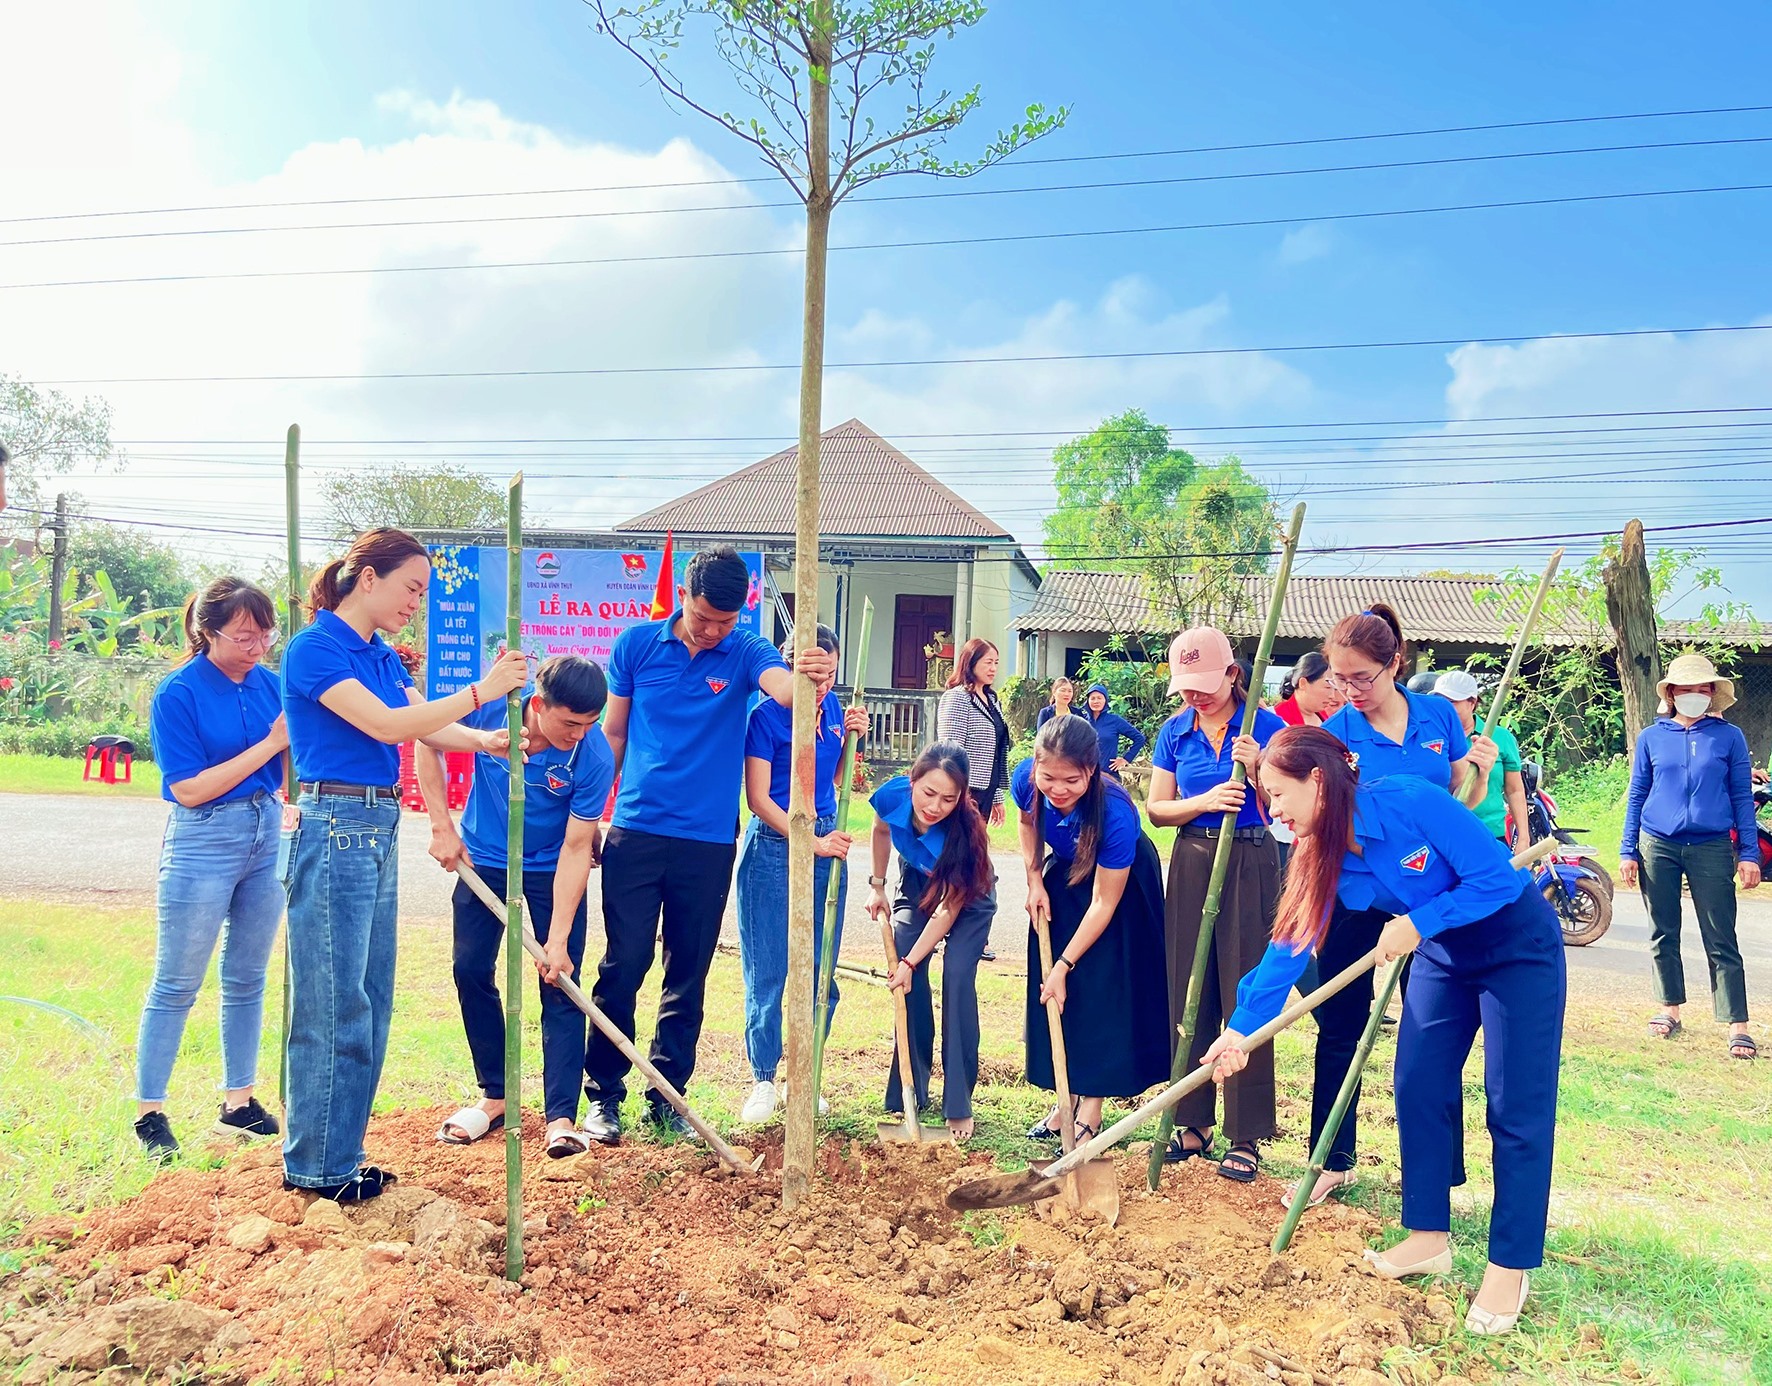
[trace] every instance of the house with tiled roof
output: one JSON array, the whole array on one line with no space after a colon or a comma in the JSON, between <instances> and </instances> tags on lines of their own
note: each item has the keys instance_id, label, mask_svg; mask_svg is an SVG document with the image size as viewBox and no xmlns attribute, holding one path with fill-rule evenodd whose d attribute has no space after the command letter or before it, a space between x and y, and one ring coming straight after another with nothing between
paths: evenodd
<instances>
[{"instance_id":1,"label":"house with tiled roof","mask_svg":"<svg viewBox=\"0 0 1772 1386\"><path fill-rule=\"evenodd\" d=\"M1039 590L1040 576L1011 534L859 420L852 419L821 434L819 620L840 634L844 680L848 683L863 601L871 598L876 613L872 649L862 681L867 688L912 690L925 688L929 647L939 634L955 645L976 634L994 641L1004 653L1005 674L1015 650L1012 623L1030 609ZM793 570L795 489L797 444L613 527L626 542L661 543L668 531L678 544L696 547L722 542L764 552L784 634L796 611Z\"/></svg>"}]
</instances>

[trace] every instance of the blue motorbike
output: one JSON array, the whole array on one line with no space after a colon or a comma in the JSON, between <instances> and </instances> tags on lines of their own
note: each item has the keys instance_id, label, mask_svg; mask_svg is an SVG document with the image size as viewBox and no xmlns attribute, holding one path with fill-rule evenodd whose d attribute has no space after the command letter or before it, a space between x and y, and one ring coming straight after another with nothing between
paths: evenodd
<instances>
[{"instance_id":1,"label":"blue motorbike","mask_svg":"<svg viewBox=\"0 0 1772 1386\"><path fill-rule=\"evenodd\" d=\"M1529 760L1521 766L1527 805L1529 842L1534 844L1546 838L1555 838L1560 847L1532 868L1539 885L1560 919L1565 946L1586 946L1606 934L1612 919L1613 881L1591 848L1576 840L1584 829L1559 826L1555 801L1542 786L1542 766Z\"/></svg>"}]
</instances>

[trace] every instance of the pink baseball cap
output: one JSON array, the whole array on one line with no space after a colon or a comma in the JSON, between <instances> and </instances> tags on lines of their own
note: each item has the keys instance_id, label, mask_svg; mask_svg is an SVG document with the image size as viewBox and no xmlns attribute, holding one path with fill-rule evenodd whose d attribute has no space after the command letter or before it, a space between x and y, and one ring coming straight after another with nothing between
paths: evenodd
<instances>
[{"instance_id":1,"label":"pink baseball cap","mask_svg":"<svg viewBox=\"0 0 1772 1386\"><path fill-rule=\"evenodd\" d=\"M1225 685L1230 667L1235 661L1230 643L1222 632L1212 627L1197 627L1182 632L1171 642L1168 661L1171 669L1169 691L1171 695L1183 692L1216 693Z\"/></svg>"}]
</instances>

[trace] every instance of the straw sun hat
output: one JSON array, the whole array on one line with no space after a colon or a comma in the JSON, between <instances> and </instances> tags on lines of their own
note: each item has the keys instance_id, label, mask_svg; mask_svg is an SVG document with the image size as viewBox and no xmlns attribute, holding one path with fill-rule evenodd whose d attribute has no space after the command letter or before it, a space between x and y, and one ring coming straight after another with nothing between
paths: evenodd
<instances>
[{"instance_id":1,"label":"straw sun hat","mask_svg":"<svg viewBox=\"0 0 1772 1386\"><path fill-rule=\"evenodd\" d=\"M1713 685L1711 714L1721 714L1736 702L1732 679L1720 676L1709 658L1697 653L1685 653L1673 659L1667 667L1664 676L1655 687L1663 706L1672 706L1667 692L1671 686Z\"/></svg>"}]
</instances>

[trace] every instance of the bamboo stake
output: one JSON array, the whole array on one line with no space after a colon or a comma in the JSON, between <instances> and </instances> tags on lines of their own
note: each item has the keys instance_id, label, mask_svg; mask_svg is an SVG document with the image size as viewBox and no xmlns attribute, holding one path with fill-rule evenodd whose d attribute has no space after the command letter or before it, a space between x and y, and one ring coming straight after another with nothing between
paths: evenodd
<instances>
[{"instance_id":1,"label":"bamboo stake","mask_svg":"<svg viewBox=\"0 0 1772 1386\"><path fill-rule=\"evenodd\" d=\"M820 937L821 957L817 984L812 1047L813 1087L815 1093L822 1093L822 1064L830 1017L830 996L836 962L837 934L842 921L838 916L846 861L833 860ZM840 767L835 832L847 832L859 734L846 733ZM853 682L856 707L860 706L868 661L873 615L872 599L865 596Z\"/></svg>"},{"instance_id":2,"label":"bamboo stake","mask_svg":"<svg viewBox=\"0 0 1772 1386\"><path fill-rule=\"evenodd\" d=\"M1170 1081L1179 1081L1188 1070L1192 1036L1195 1032L1215 925L1220 908L1223 885L1227 875L1238 811L1223 814L1199 926L1199 930ZM1283 550L1244 702L1240 734L1251 735L1305 513L1305 504L1296 505L1283 541ZM1160 1182L1165 1152L1174 1128L1174 1108L1163 1111L1147 1165L1147 1186L1154 1191ZM1242 784L1246 778L1245 766L1233 764L1231 783Z\"/></svg>"},{"instance_id":3,"label":"bamboo stake","mask_svg":"<svg viewBox=\"0 0 1772 1386\"><path fill-rule=\"evenodd\" d=\"M285 477L286 485L287 595L287 619L291 635L297 630L302 600L299 521L300 499L299 470L300 426L292 423L286 433ZM289 1083L288 1043L292 1016L292 964L285 930L278 1103L286 1112ZM284 752L285 768L285 812L298 801L299 791L292 751Z\"/></svg>"},{"instance_id":4,"label":"bamboo stake","mask_svg":"<svg viewBox=\"0 0 1772 1386\"><path fill-rule=\"evenodd\" d=\"M1312 1154L1310 1164L1295 1190L1286 1216L1271 1245L1275 1255L1287 1249L1318 1179L1322 1175L1331 1147L1357 1091L1363 1071L1404 966L1407 956L1394 960L1383 972L1375 1001L1350 1066ZM1482 729L1483 736L1492 736L1503 705L1537 623L1564 551L1560 548L1551 555L1517 636L1509 661L1498 684ZM1472 771L1461 788L1461 800L1470 802L1477 779ZM1513 858L1515 866L1523 865L1544 853L1530 850Z\"/></svg>"},{"instance_id":5,"label":"bamboo stake","mask_svg":"<svg viewBox=\"0 0 1772 1386\"><path fill-rule=\"evenodd\" d=\"M795 516L795 660L816 648L818 605L820 431L826 322L826 275L832 202L830 139L830 59L834 22L832 0L811 0L802 19L809 56L808 73L806 236ZM816 1137L816 1097L813 1050L814 808L816 761L813 733L817 712L810 678L796 675L792 729L792 773L789 804L788 965L785 1005L787 1100L782 1207L791 1214L800 1207L809 1192Z\"/></svg>"},{"instance_id":6,"label":"bamboo stake","mask_svg":"<svg viewBox=\"0 0 1772 1386\"><path fill-rule=\"evenodd\" d=\"M509 737L509 791L506 875L505 1002L505 1101L508 1114L505 1127L506 1219L506 1279L517 1282L523 1273L521 1029L524 972L523 874L525 777L521 748L525 699L520 689L507 694L507 722ZM507 531L507 650L521 650L522 538L521 508L523 479L520 471L509 484Z\"/></svg>"}]
</instances>

